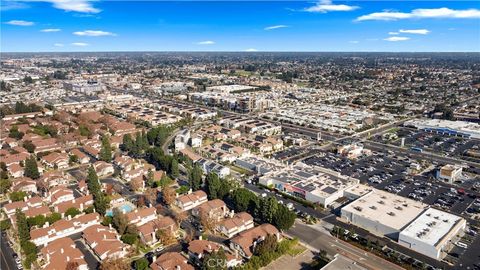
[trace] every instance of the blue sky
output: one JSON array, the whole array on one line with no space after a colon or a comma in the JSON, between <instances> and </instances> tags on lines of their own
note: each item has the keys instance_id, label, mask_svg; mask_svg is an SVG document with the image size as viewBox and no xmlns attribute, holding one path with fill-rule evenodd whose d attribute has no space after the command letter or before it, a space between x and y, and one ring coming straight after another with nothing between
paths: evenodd
<instances>
[{"instance_id":1,"label":"blue sky","mask_svg":"<svg viewBox=\"0 0 480 270\"><path fill-rule=\"evenodd\" d=\"M240 2L228 1L98 1L76 0L30 0L16 1L2 0L1 13L1 52L26 51L240 51L476 51L480 51L480 1L419 1L415 2L395 1L336 1L322 0L318 2L294 1L266 2L244 1Z\"/></svg>"}]
</instances>

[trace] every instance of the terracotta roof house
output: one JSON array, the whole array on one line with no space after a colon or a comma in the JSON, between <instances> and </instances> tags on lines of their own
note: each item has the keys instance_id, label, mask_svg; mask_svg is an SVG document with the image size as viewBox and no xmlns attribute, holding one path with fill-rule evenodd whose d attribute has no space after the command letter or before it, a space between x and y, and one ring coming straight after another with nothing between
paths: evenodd
<instances>
[{"instance_id":1,"label":"terracotta roof house","mask_svg":"<svg viewBox=\"0 0 480 270\"><path fill-rule=\"evenodd\" d=\"M229 211L228 207L226 205L222 200L218 199L213 199L215 200L208 201L203 203L197 207L192 210L192 215L196 217L200 217L203 214L207 215L210 218L218 221L222 219L228 215Z\"/></svg>"},{"instance_id":2,"label":"terracotta roof house","mask_svg":"<svg viewBox=\"0 0 480 270\"><path fill-rule=\"evenodd\" d=\"M60 144L58 144L57 139L53 138L50 138L46 139L41 139L32 141L32 144L36 146L35 147L34 153L36 154L44 152L51 151L61 150L62 148Z\"/></svg>"},{"instance_id":3,"label":"terracotta roof house","mask_svg":"<svg viewBox=\"0 0 480 270\"><path fill-rule=\"evenodd\" d=\"M63 171L53 170L54 171L49 171L44 173L39 179L39 181L43 182L44 186L48 189L58 186L64 186L68 185L70 180L67 176Z\"/></svg>"},{"instance_id":4,"label":"terracotta roof house","mask_svg":"<svg viewBox=\"0 0 480 270\"><path fill-rule=\"evenodd\" d=\"M23 161L24 161L31 156L30 155L29 153L20 153L16 154L10 154L2 158L2 163L3 162L7 165L5 166L10 166L14 164L18 164Z\"/></svg>"},{"instance_id":5,"label":"terracotta roof house","mask_svg":"<svg viewBox=\"0 0 480 270\"><path fill-rule=\"evenodd\" d=\"M86 243L94 252L96 256L102 260L109 258L119 258L123 257L127 254L126 247L120 240L120 237L117 233L115 229L98 224L85 229L82 236Z\"/></svg>"},{"instance_id":6,"label":"terracotta roof house","mask_svg":"<svg viewBox=\"0 0 480 270\"><path fill-rule=\"evenodd\" d=\"M53 206L60 204L64 202L70 201L75 199L73 192L73 190L63 186L56 186L48 191L46 195L46 200Z\"/></svg>"},{"instance_id":7,"label":"terracotta roof house","mask_svg":"<svg viewBox=\"0 0 480 270\"><path fill-rule=\"evenodd\" d=\"M89 227L100 223L100 217L98 213L92 213L90 214L82 215L69 220L62 219L49 226L48 221L43 228L34 229L30 231L31 241L38 246L45 245L57 239L70 236L70 235L84 231Z\"/></svg>"},{"instance_id":8,"label":"terracotta roof house","mask_svg":"<svg viewBox=\"0 0 480 270\"><path fill-rule=\"evenodd\" d=\"M92 206L94 202L93 197L92 195L86 195L81 197L72 199L72 200L62 202L54 206L54 210L59 213L63 216L67 209L72 208L72 207L82 211L90 206Z\"/></svg>"},{"instance_id":9,"label":"terracotta roof house","mask_svg":"<svg viewBox=\"0 0 480 270\"><path fill-rule=\"evenodd\" d=\"M65 153L60 153L54 152L42 157L41 158L41 162L47 167L51 168L64 169L69 167L69 156Z\"/></svg>"},{"instance_id":10,"label":"terracotta roof house","mask_svg":"<svg viewBox=\"0 0 480 270\"><path fill-rule=\"evenodd\" d=\"M100 177L108 175L114 173L114 169L113 165L104 161L98 161L93 164L98 176Z\"/></svg>"},{"instance_id":11,"label":"terracotta roof house","mask_svg":"<svg viewBox=\"0 0 480 270\"><path fill-rule=\"evenodd\" d=\"M22 177L24 174L24 168L18 164L15 163L7 167L7 169L9 173L12 177L17 178Z\"/></svg>"},{"instance_id":12,"label":"terracotta roof house","mask_svg":"<svg viewBox=\"0 0 480 270\"><path fill-rule=\"evenodd\" d=\"M160 217L150 221L138 227L139 234L141 239L145 244L150 245L155 244L158 240L156 237L156 232L160 230L164 230L169 231L174 235L178 229L176 224L174 220L170 217Z\"/></svg>"},{"instance_id":13,"label":"terracotta roof house","mask_svg":"<svg viewBox=\"0 0 480 270\"><path fill-rule=\"evenodd\" d=\"M63 270L67 269L67 263L77 263L77 270L88 270L88 266L84 258L83 254L76 246L72 239L65 237L64 238L60 238L51 242L40 250L40 260L42 263L42 269L49 270Z\"/></svg>"},{"instance_id":14,"label":"terracotta roof house","mask_svg":"<svg viewBox=\"0 0 480 270\"><path fill-rule=\"evenodd\" d=\"M160 256L149 265L152 270L193 270L195 269L192 265L188 264L188 260L178 252L166 252Z\"/></svg>"},{"instance_id":15,"label":"terracotta roof house","mask_svg":"<svg viewBox=\"0 0 480 270\"><path fill-rule=\"evenodd\" d=\"M239 235L230 240L230 248L239 252L240 255L244 257L249 258L252 256L254 251L257 244L264 240L267 235L275 235L278 241L280 238L280 234L277 228L270 224L265 223L246 231L241 232Z\"/></svg>"},{"instance_id":16,"label":"terracotta roof house","mask_svg":"<svg viewBox=\"0 0 480 270\"><path fill-rule=\"evenodd\" d=\"M208 201L207 195L204 191L200 190L193 192L192 193L183 195L176 198L175 205L184 211L187 211L192 209L203 203Z\"/></svg>"},{"instance_id":17,"label":"terracotta roof house","mask_svg":"<svg viewBox=\"0 0 480 270\"><path fill-rule=\"evenodd\" d=\"M241 213L237 213L231 218L227 219L223 221L218 225L216 229L221 233L227 237L230 238L239 233L246 230L250 229L254 227L254 221L252 216L246 212L239 212Z\"/></svg>"},{"instance_id":18,"label":"terracotta roof house","mask_svg":"<svg viewBox=\"0 0 480 270\"><path fill-rule=\"evenodd\" d=\"M194 240L189 243L188 250L188 254L191 261L198 265L201 265L201 263L206 254L223 249L227 258L226 264L227 268L230 268L238 265L242 263L242 258L237 255L232 254L228 252L229 251L218 243L206 240Z\"/></svg>"},{"instance_id":19,"label":"terracotta roof house","mask_svg":"<svg viewBox=\"0 0 480 270\"><path fill-rule=\"evenodd\" d=\"M90 158L84 153L77 148L73 149L69 152L70 155L74 155L77 156L79 164L86 164L90 163Z\"/></svg>"},{"instance_id":20,"label":"terracotta roof house","mask_svg":"<svg viewBox=\"0 0 480 270\"><path fill-rule=\"evenodd\" d=\"M157 218L156 209L155 207L148 207L150 208L146 208L138 209L138 208L131 212L126 214L128 220L130 224L134 224L138 226L140 226L148 222L156 219Z\"/></svg>"},{"instance_id":21,"label":"terracotta roof house","mask_svg":"<svg viewBox=\"0 0 480 270\"><path fill-rule=\"evenodd\" d=\"M36 208L41 207L43 203L41 198L37 196L35 196L30 198L26 197L25 196L24 201L20 201L12 202L11 201L3 206L3 210L8 217L10 217L15 214L16 209L19 209L24 212L30 208Z\"/></svg>"},{"instance_id":22,"label":"terracotta roof house","mask_svg":"<svg viewBox=\"0 0 480 270\"><path fill-rule=\"evenodd\" d=\"M16 191L23 191L29 193L36 193L37 191L37 182L28 177L19 177L21 178L17 178L13 179L12 183L11 190Z\"/></svg>"}]
</instances>

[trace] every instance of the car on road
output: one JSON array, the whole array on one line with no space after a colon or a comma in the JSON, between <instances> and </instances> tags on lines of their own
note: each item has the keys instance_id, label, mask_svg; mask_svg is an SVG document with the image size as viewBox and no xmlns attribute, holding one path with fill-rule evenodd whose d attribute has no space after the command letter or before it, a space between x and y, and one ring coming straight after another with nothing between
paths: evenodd
<instances>
[{"instance_id":1,"label":"car on road","mask_svg":"<svg viewBox=\"0 0 480 270\"><path fill-rule=\"evenodd\" d=\"M289 202L291 203L289 203L285 206L290 210L292 210L294 207L293 203Z\"/></svg>"}]
</instances>

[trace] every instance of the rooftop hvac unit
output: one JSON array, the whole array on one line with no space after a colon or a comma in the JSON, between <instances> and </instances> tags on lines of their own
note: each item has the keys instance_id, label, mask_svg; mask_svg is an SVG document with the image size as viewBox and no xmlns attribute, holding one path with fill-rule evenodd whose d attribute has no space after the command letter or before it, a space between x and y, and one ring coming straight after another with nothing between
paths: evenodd
<instances>
[{"instance_id":1,"label":"rooftop hvac unit","mask_svg":"<svg viewBox=\"0 0 480 270\"><path fill-rule=\"evenodd\" d=\"M395 213L391 212L386 213L391 216L395 216Z\"/></svg>"}]
</instances>

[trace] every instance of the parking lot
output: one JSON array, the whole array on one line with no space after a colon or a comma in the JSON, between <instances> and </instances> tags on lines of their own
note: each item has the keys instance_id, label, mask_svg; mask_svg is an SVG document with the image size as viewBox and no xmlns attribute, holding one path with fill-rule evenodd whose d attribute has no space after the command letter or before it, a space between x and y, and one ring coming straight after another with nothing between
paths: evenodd
<instances>
[{"instance_id":1,"label":"parking lot","mask_svg":"<svg viewBox=\"0 0 480 270\"><path fill-rule=\"evenodd\" d=\"M421 165L417 161L407 157L402 157L394 156L388 153L374 153L370 156L360 158L354 161L330 152L324 152L304 160L305 164L322 166L359 179L362 183L366 183L371 186L432 205L459 215L463 214L467 215L466 210L473 212L480 208L480 200L476 200L477 192L461 187L455 187L451 186L446 183L437 181L428 173L424 173L420 175L412 174L410 170L422 171L426 165L419 168L412 168Z\"/></svg>"},{"instance_id":2,"label":"parking lot","mask_svg":"<svg viewBox=\"0 0 480 270\"><path fill-rule=\"evenodd\" d=\"M445 135L427 132L404 127L400 127L395 132L399 139L391 140L387 140L385 136L379 135L374 138L376 140L383 143L389 143L397 146L401 145L401 138L405 138L404 146L410 148L414 147L430 151L436 153L441 153L448 157L453 157L480 163L480 157L475 157L471 155L468 155L467 151L470 150L480 152L480 140Z\"/></svg>"}]
</instances>

